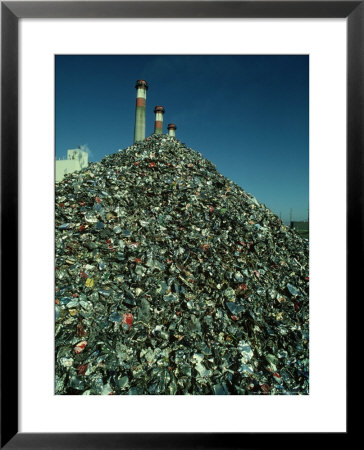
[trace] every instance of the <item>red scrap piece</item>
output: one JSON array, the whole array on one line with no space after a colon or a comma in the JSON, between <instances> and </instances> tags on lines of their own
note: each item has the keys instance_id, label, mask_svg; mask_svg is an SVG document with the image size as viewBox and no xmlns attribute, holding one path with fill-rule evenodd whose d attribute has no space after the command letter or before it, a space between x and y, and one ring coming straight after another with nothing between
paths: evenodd
<instances>
[{"instance_id":1,"label":"red scrap piece","mask_svg":"<svg viewBox=\"0 0 364 450\"><path fill-rule=\"evenodd\" d=\"M211 214L214 210L213 206L211 204L209 207L209 211Z\"/></svg>"},{"instance_id":2,"label":"red scrap piece","mask_svg":"<svg viewBox=\"0 0 364 450\"><path fill-rule=\"evenodd\" d=\"M142 263L142 259L138 258L134 258L133 261L136 263Z\"/></svg>"},{"instance_id":3,"label":"red scrap piece","mask_svg":"<svg viewBox=\"0 0 364 450\"><path fill-rule=\"evenodd\" d=\"M307 281L309 281L309 276L308 276L304 279Z\"/></svg>"},{"instance_id":4,"label":"red scrap piece","mask_svg":"<svg viewBox=\"0 0 364 450\"><path fill-rule=\"evenodd\" d=\"M294 301L294 303L295 311L298 312L300 308L300 306L298 302Z\"/></svg>"},{"instance_id":5,"label":"red scrap piece","mask_svg":"<svg viewBox=\"0 0 364 450\"><path fill-rule=\"evenodd\" d=\"M79 203L80 206L84 206L85 204L85 202L79 202Z\"/></svg>"},{"instance_id":6,"label":"red scrap piece","mask_svg":"<svg viewBox=\"0 0 364 450\"><path fill-rule=\"evenodd\" d=\"M84 350L87 345L87 341L82 341L78 343L74 348L75 353L78 354L80 353Z\"/></svg>"},{"instance_id":7,"label":"red scrap piece","mask_svg":"<svg viewBox=\"0 0 364 450\"><path fill-rule=\"evenodd\" d=\"M172 260L167 258L166 262L168 263L166 264L171 264L173 261Z\"/></svg>"},{"instance_id":8,"label":"red scrap piece","mask_svg":"<svg viewBox=\"0 0 364 450\"><path fill-rule=\"evenodd\" d=\"M82 224L79 228L79 232L83 231L85 228L85 224Z\"/></svg>"},{"instance_id":9,"label":"red scrap piece","mask_svg":"<svg viewBox=\"0 0 364 450\"><path fill-rule=\"evenodd\" d=\"M60 302L56 297L55 302L57 304L61 303Z\"/></svg>"},{"instance_id":10,"label":"red scrap piece","mask_svg":"<svg viewBox=\"0 0 364 450\"><path fill-rule=\"evenodd\" d=\"M87 363L83 365L79 365L77 369L78 371L78 375L85 375L86 371L87 371L88 363Z\"/></svg>"},{"instance_id":11,"label":"red scrap piece","mask_svg":"<svg viewBox=\"0 0 364 450\"><path fill-rule=\"evenodd\" d=\"M122 322L123 324L127 324L129 327L129 331L132 325L133 319L133 315L130 313L125 313L122 317Z\"/></svg>"},{"instance_id":12,"label":"red scrap piece","mask_svg":"<svg viewBox=\"0 0 364 450\"><path fill-rule=\"evenodd\" d=\"M101 201L101 199L99 197L95 197L95 200L98 205Z\"/></svg>"},{"instance_id":13,"label":"red scrap piece","mask_svg":"<svg viewBox=\"0 0 364 450\"><path fill-rule=\"evenodd\" d=\"M238 319L238 317L234 315L230 317L232 318L231 319L235 321L239 320Z\"/></svg>"},{"instance_id":14,"label":"red scrap piece","mask_svg":"<svg viewBox=\"0 0 364 450\"><path fill-rule=\"evenodd\" d=\"M182 315L181 314L181 312L180 311L176 311L175 315L176 314L178 316Z\"/></svg>"},{"instance_id":15,"label":"red scrap piece","mask_svg":"<svg viewBox=\"0 0 364 450\"><path fill-rule=\"evenodd\" d=\"M88 277L88 276L83 270L82 273L81 271L79 275L82 279L83 278L87 279Z\"/></svg>"},{"instance_id":16,"label":"red scrap piece","mask_svg":"<svg viewBox=\"0 0 364 450\"><path fill-rule=\"evenodd\" d=\"M210 247L210 244L203 244L201 247L201 248L203 251L207 251Z\"/></svg>"},{"instance_id":17,"label":"red scrap piece","mask_svg":"<svg viewBox=\"0 0 364 450\"><path fill-rule=\"evenodd\" d=\"M111 243L111 239L108 239L106 242L106 244L110 244Z\"/></svg>"},{"instance_id":18,"label":"red scrap piece","mask_svg":"<svg viewBox=\"0 0 364 450\"><path fill-rule=\"evenodd\" d=\"M132 164L135 166L136 166L140 164L140 161L137 161Z\"/></svg>"},{"instance_id":19,"label":"red scrap piece","mask_svg":"<svg viewBox=\"0 0 364 450\"><path fill-rule=\"evenodd\" d=\"M65 204L64 203L60 203L59 207L60 206L62 208L66 207L65 206Z\"/></svg>"},{"instance_id":20,"label":"red scrap piece","mask_svg":"<svg viewBox=\"0 0 364 450\"><path fill-rule=\"evenodd\" d=\"M265 384L263 384L262 386L261 384L261 389L264 393L268 393L270 389L269 385Z\"/></svg>"},{"instance_id":21,"label":"red scrap piece","mask_svg":"<svg viewBox=\"0 0 364 450\"><path fill-rule=\"evenodd\" d=\"M238 289L242 290L246 290L247 289L247 285L245 283L241 283L238 287Z\"/></svg>"},{"instance_id":22,"label":"red scrap piece","mask_svg":"<svg viewBox=\"0 0 364 450\"><path fill-rule=\"evenodd\" d=\"M260 273L256 270L254 270L254 273L257 277L258 279L260 277Z\"/></svg>"},{"instance_id":23,"label":"red scrap piece","mask_svg":"<svg viewBox=\"0 0 364 450\"><path fill-rule=\"evenodd\" d=\"M156 166L156 162L151 162L149 165L149 167L155 167Z\"/></svg>"},{"instance_id":24,"label":"red scrap piece","mask_svg":"<svg viewBox=\"0 0 364 450\"><path fill-rule=\"evenodd\" d=\"M78 293L73 293L75 294L72 294L73 299L74 298L78 297Z\"/></svg>"},{"instance_id":25,"label":"red scrap piece","mask_svg":"<svg viewBox=\"0 0 364 450\"><path fill-rule=\"evenodd\" d=\"M272 375L277 378L281 378L280 374L277 372L276 372Z\"/></svg>"}]
</instances>

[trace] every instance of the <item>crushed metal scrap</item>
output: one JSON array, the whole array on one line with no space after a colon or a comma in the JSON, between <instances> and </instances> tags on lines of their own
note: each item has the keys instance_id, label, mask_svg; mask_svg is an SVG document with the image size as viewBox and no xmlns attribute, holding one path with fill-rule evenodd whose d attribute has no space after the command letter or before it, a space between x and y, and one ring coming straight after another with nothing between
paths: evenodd
<instances>
[{"instance_id":1,"label":"crushed metal scrap","mask_svg":"<svg viewBox=\"0 0 364 450\"><path fill-rule=\"evenodd\" d=\"M299 235L282 224L277 216L234 183L218 173L214 165L173 137L154 134L143 141L91 164L81 172L70 174L56 186L56 289L55 296L56 382L55 393L62 395L129 395L142 394L197 395L308 394L308 287L308 244Z\"/></svg>"}]
</instances>

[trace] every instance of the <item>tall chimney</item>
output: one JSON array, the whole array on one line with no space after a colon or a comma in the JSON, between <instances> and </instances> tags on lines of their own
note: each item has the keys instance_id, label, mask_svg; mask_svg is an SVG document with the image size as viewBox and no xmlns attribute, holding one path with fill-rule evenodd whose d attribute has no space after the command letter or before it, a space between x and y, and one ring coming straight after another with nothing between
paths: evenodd
<instances>
[{"instance_id":1,"label":"tall chimney","mask_svg":"<svg viewBox=\"0 0 364 450\"><path fill-rule=\"evenodd\" d=\"M171 136L175 137L175 132L177 128L175 124L171 123L169 123L167 129L168 127L168 135Z\"/></svg>"},{"instance_id":2,"label":"tall chimney","mask_svg":"<svg viewBox=\"0 0 364 450\"><path fill-rule=\"evenodd\" d=\"M165 111L163 107L164 106L156 106L154 109L155 117L155 121L154 134L162 134L163 132L163 116Z\"/></svg>"},{"instance_id":3,"label":"tall chimney","mask_svg":"<svg viewBox=\"0 0 364 450\"><path fill-rule=\"evenodd\" d=\"M148 89L148 83L144 80L137 80L135 87L137 89L136 104L135 122L134 139L134 143L139 141L143 141L145 138L145 133L146 111L146 92Z\"/></svg>"}]
</instances>

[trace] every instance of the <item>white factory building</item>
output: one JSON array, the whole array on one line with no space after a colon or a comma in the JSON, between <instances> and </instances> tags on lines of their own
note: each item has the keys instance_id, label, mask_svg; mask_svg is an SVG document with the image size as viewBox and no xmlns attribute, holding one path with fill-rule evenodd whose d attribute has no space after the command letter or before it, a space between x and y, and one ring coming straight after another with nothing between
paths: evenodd
<instances>
[{"instance_id":1,"label":"white factory building","mask_svg":"<svg viewBox=\"0 0 364 450\"><path fill-rule=\"evenodd\" d=\"M55 160L55 181L57 182L62 181L65 175L73 172L78 171L88 166L88 153L80 148L76 149L69 149L67 152L67 159L61 160Z\"/></svg>"}]
</instances>

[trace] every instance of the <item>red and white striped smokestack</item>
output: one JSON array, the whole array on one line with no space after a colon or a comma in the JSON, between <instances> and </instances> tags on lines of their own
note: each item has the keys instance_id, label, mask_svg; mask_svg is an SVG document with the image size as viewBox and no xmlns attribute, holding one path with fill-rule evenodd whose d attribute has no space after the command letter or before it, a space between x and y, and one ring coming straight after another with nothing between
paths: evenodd
<instances>
[{"instance_id":1,"label":"red and white striped smokestack","mask_svg":"<svg viewBox=\"0 0 364 450\"><path fill-rule=\"evenodd\" d=\"M137 89L136 104L135 123L134 138L134 142L143 141L145 138L145 133L146 111L146 92L148 89L148 83L144 80L137 80L135 87Z\"/></svg>"},{"instance_id":2,"label":"red and white striped smokestack","mask_svg":"<svg viewBox=\"0 0 364 450\"><path fill-rule=\"evenodd\" d=\"M168 127L168 135L171 136L175 137L175 132L177 128L175 124L171 123L169 123L167 129Z\"/></svg>"},{"instance_id":3,"label":"red and white striped smokestack","mask_svg":"<svg viewBox=\"0 0 364 450\"><path fill-rule=\"evenodd\" d=\"M155 123L154 130L154 134L162 134L163 132L163 116L165 112L163 106L157 106L154 108L155 118Z\"/></svg>"}]
</instances>

